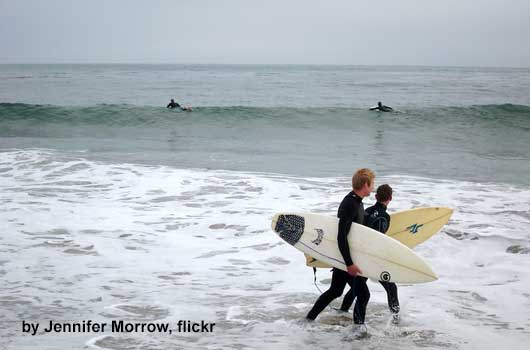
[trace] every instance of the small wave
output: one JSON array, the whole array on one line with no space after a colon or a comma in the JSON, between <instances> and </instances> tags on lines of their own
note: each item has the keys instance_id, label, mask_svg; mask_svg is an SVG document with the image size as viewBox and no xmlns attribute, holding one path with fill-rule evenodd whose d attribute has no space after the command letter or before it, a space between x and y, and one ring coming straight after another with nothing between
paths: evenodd
<instances>
[{"instance_id":1,"label":"small wave","mask_svg":"<svg viewBox=\"0 0 530 350\"><path fill-rule=\"evenodd\" d=\"M90 106L66 106L14 103L0 103L0 122L6 120L17 121L28 120L41 122L64 123L110 124L133 125L156 122L160 120L173 119L177 116L189 116L214 119L219 118L229 119L233 121L259 119L289 119L310 120L316 118L326 118L329 122L342 117L361 117L371 118L376 114L365 109L342 107L297 108L293 107L258 107L236 106L215 106L195 107L192 113L184 113L179 110L169 110L162 106L140 106L124 104L102 104ZM509 104L496 104L494 105L476 105L464 107L438 107L407 109L402 107L401 112L392 115L402 118L419 117L420 121L427 122L438 119L446 121L456 118L460 119L464 118L479 121L498 121L517 120L524 121L528 124L530 120L530 106ZM390 118L385 122L393 122Z\"/></svg>"}]
</instances>

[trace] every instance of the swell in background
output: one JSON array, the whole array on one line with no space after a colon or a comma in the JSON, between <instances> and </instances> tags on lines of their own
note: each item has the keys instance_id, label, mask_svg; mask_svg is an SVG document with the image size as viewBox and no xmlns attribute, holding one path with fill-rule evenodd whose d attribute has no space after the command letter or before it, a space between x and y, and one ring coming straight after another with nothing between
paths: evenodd
<instances>
[{"instance_id":1,"label":"swell in background","mask_svg":"<svg viewBox=\"0 0 530 350\"><path fill-rule=\"evenodd\" d=\"M312 176L328 176L348 174L358 166L370 166L385 174L401 174L491 182L529 183L528 135L530 130L530 106L508 104L417 108L404 108L395 113L380 113L358 108L334 107L305 108L285 107L197 107L190 113L150 106L118 105L68 106L0 103L0 147L5 149L20 148L46 148L66 151L83 152L86 157L117 162L130 162L171 165L183 168L206 168L271 172Z\"/></svg>"}]
</instances>

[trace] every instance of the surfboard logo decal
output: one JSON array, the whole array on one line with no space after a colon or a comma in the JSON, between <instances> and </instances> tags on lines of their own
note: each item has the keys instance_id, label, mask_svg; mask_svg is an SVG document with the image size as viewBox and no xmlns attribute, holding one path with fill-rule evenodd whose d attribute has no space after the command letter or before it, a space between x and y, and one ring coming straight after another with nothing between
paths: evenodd
<instances>
[{"instance_id":1,"label":"surfboard logo decal","mask_svg":"<svg viewBox=\"0 0 530 350\"><path fill-rule=\"evenodd\" d=\"M383 271L380 275L380 280L385 282L389 282L391 280L391 276L389 272L385 271Z\"/></svg>"},{"instance_id":2,"label":"surfboard logo decal","mask_svg":"<svg viewBox=\"0 0 530 350\"><path fill-rule=\"evenodd\" d=\"M315 240L311 241L314 244L318 246L322 241L324 234L323 230L321 229L315 229L315 230L317 233L317 238Z\"/></svg>"},{"instance_id":3,"label":"surfboard logo decal","mask_svg":"<svg viewBox=\"0 0 530 350\"><path fill-rule=\"evenodd\" d=\"M412 234L416 234L423 225L424 224L417 225L419 224L414 224L408 227L407 228Z\"/></svg>"}]
</instances>

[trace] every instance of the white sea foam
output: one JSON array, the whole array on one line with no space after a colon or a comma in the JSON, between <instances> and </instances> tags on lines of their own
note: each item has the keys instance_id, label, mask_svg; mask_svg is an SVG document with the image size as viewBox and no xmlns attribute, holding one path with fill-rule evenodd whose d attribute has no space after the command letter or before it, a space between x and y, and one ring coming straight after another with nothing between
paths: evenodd
<instances>
[{"instance_id":1,"label":"white sea foam","mask_svg":"<svg viewBox=\"0 0 530 350\"><path fill-rule=\"evenodd\" d=\"M334 215L340 201L349 190L349 178L304 178L272 174L182 169L168 167L100 163L40 150L13 150L0 153L0 276L5 283L0 284L0 331L9 348L82 348L85 344L100 348L158 348L163 347L288 349L298 347L334 347L347 344L350 330L348 317L325 310L314 324L299 324L319 294L313 283L312 271L305 266L302 254L280 240L270 229L270 218L277 211L310 211ZM432 264L440 279L430 284L398 286L402 310L402 325L390 326L384 291L378 284L369 282L372 296L367 313L370 338L361 341L363 347L383 349L436 348L524 348L530 331L530 274L528 268L530 245L530 188L499 184L484 184L393 175L376 179L378 183L390 182L395 192L390 211L426 206L447 206L455 209L452 219L441 232L414 250ZM33 337L20 333L20 321L43 322L51 319L64 322L90 319L101 322L117 319L176 323L179 319L216 322L217 328L213 334L154 335L147 333L115 334L43 334ZM319 270L317 277L321 290L330 275L327 270ZM366 206L373 202L373 197L365 200Z\"/></svg>"}]
</instances>

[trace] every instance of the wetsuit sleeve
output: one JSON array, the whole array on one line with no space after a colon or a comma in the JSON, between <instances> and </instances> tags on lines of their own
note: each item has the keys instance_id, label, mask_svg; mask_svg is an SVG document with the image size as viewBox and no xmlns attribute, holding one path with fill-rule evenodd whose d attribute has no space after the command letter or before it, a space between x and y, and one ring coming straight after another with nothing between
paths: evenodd
<instances>
[{"instance_id":1,"label":"wetsuit sleeve","mask_svg":"<svg viewBox=\"0 0 530 350\"><path fill-rule=\"evenodd\" d=\"M375 224L372 228L384 234L387 230L387 225L386 220L383 216L375 221Z\"/></svg>"},{"instance_id":2,"label":"wetsuit sleeve","mask_svg":"<svg viewBox=\"0 0 530 350\"><path fill-rule=\"evenodd\" d=\"M351 257L350 250L347 238L352 224L352 218L357 216L359 205L357 201L348 198L343 201L339 209L338 215L339 219L338 230L338 234L337 238L339 249L346 265L349 266L353 264L352 258Z\"/></svg>"},{"instance_id":3,"label":"wetsuit sleeve","mask_svg":"<svg viewBox=\"0 0 530 350\"><path fill-rule=\"evenodd\" d=\"M349 266L353 264L349 248L349 245L347 240L347 236L352 225L352 221L348 219L344 218L339 218L338 233L338 237L337 237L339 249L344 260L346 266Z\"/></svg>"},{"instance_id":4,"label":"wetsuit sleeve","mask_svg":"<svg viewBox=\"0 0 530 350\"><path fill-rule=\"evenodd\" d=\"M390 226L390 217L386 212L385 214L386 220L386 224L384 228L383 226L383 231L380 232L383 232L385 235L387 231Z\"/></svg>"}]
</instances>

